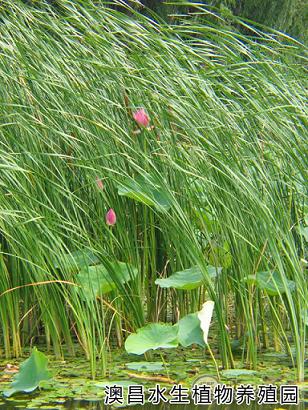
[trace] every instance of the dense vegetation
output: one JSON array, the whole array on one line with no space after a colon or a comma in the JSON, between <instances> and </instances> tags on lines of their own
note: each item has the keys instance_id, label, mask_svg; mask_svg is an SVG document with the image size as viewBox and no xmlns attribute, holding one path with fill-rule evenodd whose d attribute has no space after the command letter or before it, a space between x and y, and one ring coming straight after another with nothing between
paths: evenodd
<instances>
[{"instance_id":1,"label":"dense vegetation","mask_svg":"<svg viewBox=\"0 0 308 410\"><path fill-rule=\"evenodd\" d=\"M74 355L77 341L90 361L94 376L98 362L104 367L106 349L116 344L121 346L129 333L151 321L176 321L185 314L198 311L205 300L212 299L215 303L214 330L211 343L218 346L224 367L233 366L231 343L234 339L240 343L249 366L256 367L258 350L271 346L288 352L296 364L298 379L303 380L308 307L307 254L307 146L306 133L304 47L281 34L282 41L255 28L251 37L229 30L226 21L218 15L207 25L197 19L182 18L174 24L159 24L130 8L127 16L100 3L65 1L57 11L47 4L37 8L18 2L3 1L1 14L0 105L1 126L0 229L1 236L0 309L0 353L7 357L20 355L24 346L43 341L59 357L66 351ZM158 287L155 280L192 267L202 273L203 286L188 291ZM144 108L150 121L144 128L135 118L138 108ZM100 287L101 273L110 286ZM214 267L215 275L209 275L209 265ZM126 281L118 274L125 269Z\"/></svg>"},{"instance_id":2,"label":"dense vegetation","mask_svg":"<svg viewBox=\"0 0 308 410\"><path fill-rule=\"evenodd\" d=\"M228 18L229 22L236 23L236 16L238 16L264 25L264 29L270 28L281 31L302 41L307 43L308 27L308 19L307 6L305 0L206 0L192 1L142 0L139 2L127 0L127 3L143 12L147 12L146 10L152 10L158 15L166 19L171 18L178 13L188 12L195 13L197 4L204 5L208 11L215 13L222 13ZM211 19L208 13L202 17L207 20ZM119 5L115 7L122 8ZM112 3L118 3L117 1Z\"/></svg>"}]
</instances>

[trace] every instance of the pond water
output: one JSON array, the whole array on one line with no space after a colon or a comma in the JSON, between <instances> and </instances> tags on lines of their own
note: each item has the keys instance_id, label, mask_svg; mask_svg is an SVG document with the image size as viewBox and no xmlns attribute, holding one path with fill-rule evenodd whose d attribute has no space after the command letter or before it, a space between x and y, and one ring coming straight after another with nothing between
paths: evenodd
<instances>
[{"instance_id":1,"label":"pond water","mask_svg":"<svg viewBox=\"0 0 308 410\"><path fill-rule=\"evenodd\" d=\"M104 405L105 383L113 386L123 384L123 395L126 396L128 386L135 385L144 385L145 397L149 397L149 391L157 384L166 387L168 393L172 387L179 384L185 386L189 389L195 384L201 385L205 384L213 386L216 382L216 374L214 365L201 349L189 350L178 350L174 352L166 352L164 357L165 363L170 363L162 369L156 370L152 367L146 372L144 367L138 370L137 364L144 363L142 358L132 358L123 351L117 351L112 353L112 360L109 364L109 374L103 377L99 375L92 381L89 369L89 365L83 356L64 361L56 360L53 356L49 356L49 367L54 377L40 389L30 394L17 394L5 400L1 393L8 389L14 375L5 373L7 360L0 360L0 410L14 410L21 409L36 410L40 409L51 410L83 409L88 410L106 410L118 408L126 409L165 410L175 409L180 410L200 409L221 410L225 409L236 410L240 407L246 410L301 410L308 409L308 381L306 372L304 382L298 384L302 402L298 405L258 405L257 401L252 401L251 405L237 405L236 401L229 405L218 405L214 402L210 405L177 404L163 403L156 405L149 404L129 406L108 406ZM290 359L284 353L268 352L260 355L257 371L252 373L246 369L240 357L235 360L236 370L221 371L221 379L219 383L231 386L235 389L242 384L256 386L273 385L278 387L282 385L295 385L295 370L290 364ZM161 353L153 352L152 358L158 366L161 357ZM10 362L17 367L23 359Z\"/></svg>"},{"instance_id":2,"label":"pond water","mask_svg":"<svg viewBox=\"0 0 308 410\"><path fill-rule=\"evenodd\" d=\"M124 406L109 406L105 405L103 400L74 400L70 399L52 403L45 403L38 406L33 406L31 400L29 401L24 397L19 397L14 400L7 401L5 400L0 401L0 410L18 410L22 409L33 410L37 410L41 409L48 410L71 410L75 409L94 410L111 410L119 408L133 410L142 408L145 410L193 410L237 410L240 408L244 410L303 410L308 409L308 397L304 398L304 400L297 405L282 405L278 404L274 405L260 405L256 402L253 402L249 405L239 405L235 402L229 405L218 405L215 403L208 405L180 404L171 404L161 403L157 405L147 403L144 405Z\"/></svg>"},{"instance_id":3,"label":"pond water","mask_svg":"<svg viewBox=\"0 0 308 410\"><path fill-rule=\"evenodd\" d=\"M114 407L104 405L103 401L70 400L62 404L46 405L38 408L27 406L25 402L12 402L0 404L0 410L18 410L22 409L33 410L41 409L48 410L71 410L75 409L94 410L111 410L117 408L135 410L141 408L145 410L202 410L257 410L301 410L308 409L308 401L302 402L297 405L282 406L278 404L276 405L258 405L256 401L248 405L238 405L235 403L228 405L219 405L215 404L198 406L192 404L174 405L164 403L156 405L149 404L132 406Z\"/></svg>"}]
</instances>

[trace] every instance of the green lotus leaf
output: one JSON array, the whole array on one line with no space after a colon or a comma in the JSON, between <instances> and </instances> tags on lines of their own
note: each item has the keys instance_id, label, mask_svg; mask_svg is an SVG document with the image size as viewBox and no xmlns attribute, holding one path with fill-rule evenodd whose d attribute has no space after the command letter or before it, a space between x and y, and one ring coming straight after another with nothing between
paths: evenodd
<instances>
[{"instance_id":1,"label":"green lotus leaf","mask_svg":"<svg viewBox=\"0 0 308 410\"><path fill-rule=\"evenodd\" d=\"M257 374L258 372L254 370L242 369L231 369L227 370L223 370L221 373L221 375L225 378L232 379L245 376L252 376Z\"/></svg>"},{"instance_id":2,"label":"green lotus leaf","mask_svg":"<svg viewBox=\"0 0 308 410\"><path fill-rule=\"evenodd\" d=\"M245 278L246 281L251 284L255 284L259 289L266 291L269 295L274 296L287 292L284 283L281 278L280 274L278 272L266 271L263 272L257 272L256 275L250 275ZM286 279L286 284L290 291L294 291L296 286L294 281Z\"/></svg>"},{"instance_id":3,"label":"green lotus leaf","mask_svg":"<svg viewBox=\"0 0 308 410\"><path fill-rule=\"evenodd\" d=\"M137 330L137 333L130 334L125 342L125 348L128 353L140 355L151 349L154 350L161 348L174 348L178 346L178 326L169 324L159 323L151 323Z\"/></svg>"},{"instance_id":4,"label":"green lotus leaf","mask_svg":"<svg viewBox=\"0 0 308 410\"><path fill-rule=\"evenodd\" d=\"M68 272L75 272L81 269L86 266L98 264L100 262L98 258L91 249L83 249L81 250L74 251L68 254L61 255L54 263L55 268L64 270Z\"/></svg>"},{"instance_id":5,"label":"green lotus leaf","mask_svg":"<svg viewBox=\"0 0 308 410\"><path fill-rule=\"evenodd\" d=\"M298 233L299 231L300 235L302 235L306 242L308 242L308 226L299 226L298 229Z\"/></svg>"},{"instance_id":6,"label":"green lotus leaf","mask_svg":"<svg viewBox=\"0 0 308 410\"><path fill-rule=\"evenodd\" d=\"M231 266L232 261L232 257L230 251L230 247L229 243L225 241L222 246L214 241L211 241L210 249L208 255L208 260L210 264L217 265L221 265L223 268L227 268Z\"/></svg>"},{"instance_id":7,"label":"green lotus leaf","mask_svg":"<svg viewBox=\"0 0 308 410\"><path fill-rule=\"evenodd\" d=\"M163 190L155 180L147 174L137 176L135 179L127 179L121 182L121 183L118 187L118 195L125 196L149 206L155 207L156 210L165 212L169 210L171 206L171 202L168 193Z\"/></svg>"},{"instance_id":8,"label":"green lotus leaf","mask_svg":"<svg viewBox=\"0 0 308 410\"><path fill-rule=\"evenodd\" d=\"M143 361L139 362L134 362L126 363L125 366L130 370L132 370L144 372L154 372L152 373L158 372L164 370L167 365L168 364L166 364L162 362L148 362Z\"/></svg>"},{"instance_id":9,"label":"green lotus leaf","mask_svg":"<svg viewBox=\"0 0 308 410\"><path fill-rule=\"evenodd\" d=\"M109 380L105 381L99 382L95 384L95 387L97 387L105 389L106 387L119 386L126 388L130 387L132 385L138 385L138 383L133 382L130 380L116 380L112 381Z\"/></svg>"},{"instance_id":10,"label":"green lotus leaf","mask_svg":"<svg viewBox=\"0 0 308 410\"><path fill-rule=\"evenodd\" d=\"M193 266L193 267L174 273L167 278L160 279L156 279L155 284L156 284L163 288L172 288L184 290L191 290L199 287L204 284L204 275L201 270L198 266ZM207 268L207 273L211 279L216 277L220 273L222 269L221 267L216 267L209 265Z\"/></svg>"},{"instance_id":11,"label":"green lotus leaf","mask_svg":"<svg viewBox=\"0 0 308 410\"><path fill-rule=\"evenodd\" d=\"M205 346L202 330L200 326L200 321L197 313L193 313L187 315L178 321L178 327L179 325L178 338L179 342L184 348L193 344L197 344L203 347Z\"/></svg>"},{"instance_id":12,"label":"green lotus leaf","mask_svg":"<svg viewBox=\"0 0 308 410\"><path fill-rule=\"evenodd\" d=\"M31 356L27 359L20 365L20 369L18 373L14 376L13 381L10 388L2 394L6 397L11 397L14 393L19 392L29 393L33 391L38 387L39 387L41 382L47 380L51 379L51 375L47 369L47 364L48 360L46 356L35 348L33 348Z\"/></svg>"},{"instance_id":13,"label":"green lotus leaf","mask_svg":"<svg viewBox=\"0 0 308 410\"><path fill-rule=\"evenodd\" d=\"M76 276L77 282L81 285L81 289L78 289L86 299L90 300L107 293L117 288L118 285L122 285L136 278L138 272L137 269L128 264L121 262L108 263L108 267L102 264L93 266L86 266L82 268Z\"/></svg>"}]
</instances>

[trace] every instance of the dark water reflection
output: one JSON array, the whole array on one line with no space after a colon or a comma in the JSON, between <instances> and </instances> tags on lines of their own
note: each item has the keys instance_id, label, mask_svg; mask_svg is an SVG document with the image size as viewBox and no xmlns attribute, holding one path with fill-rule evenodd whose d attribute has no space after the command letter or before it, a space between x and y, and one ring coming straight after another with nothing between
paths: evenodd
<instances>
[{"instance_id":1,"label":"dark water reflection","mask_svg":"<svg viewBox=\"0 0 308 410\"><path fill-rule=\"evenodd\" d=\"M125 407L125 409L135 410L139 409L150 410L217 410L273 410L277 409L282 410L301 410L308 409L308 402L306 403L303 402L298 405L282 406L278 404L276 405L259 405L255 402L248 406L246 405L238 405L234 403L230 405L220 405L215 404L209 405L203 405L196 406L192 404L181 405L175 404L164 404L156 405L146 404L143 406L140 405L136 406ZM73 402L68 404L64 407L67 409L72 409L103 410L112 409L99 402L95 403L83 402Z\"/></svg>"}]
</instances>

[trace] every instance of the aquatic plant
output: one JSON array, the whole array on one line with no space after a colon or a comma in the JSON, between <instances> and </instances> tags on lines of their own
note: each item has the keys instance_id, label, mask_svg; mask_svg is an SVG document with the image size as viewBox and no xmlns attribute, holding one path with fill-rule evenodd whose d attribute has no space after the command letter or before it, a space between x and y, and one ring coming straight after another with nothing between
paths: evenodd
<instances>
[{"instance_id":1,"label":"aquatic plant","mask_svg":"<svg viewBox=\"0 0 308 410\"><path fill-rule=\"evenodd\" d=\"M11 384L10 388L3 393L5 397L9 397L18 392L30 393L37 389L40 385L42 381L50 380L52 377L50 372L48 371L47 366L48 360L46 356L35 348L33 348L32 352L29 358L22 363L21 363L19 371L15 375Z\"/></svg>"},{"instance_id":2,"label":"aquatic plant","mask_svg":"<svg viewBox=\"0 0 308 410\"><path fill-rule=\"evenodd\" d=\"M110 226L111 226L115 225L116 221L116 216L115 212L111 207L111 210L110 208L106 214L106 224Z\"/></svg>"},{"instance_id":3,"label":"aquatic plant","mask_svg":"<svg viewBox=\"0 0 308 410\"><path fill-rule=\"evenodd\" d=\"M96 184L98 188L98 189L103 190L104 190L104 186L103 182L100 178L96 176Z\"/></svg>"},{"instance_id":4,"label":"aquatic plant","mask_svg":"<svg viewBox=\"0 0 308 410\"><path fill-rule=\"evenodd\" d=\"M146 127L148 126L150 121L149 117L143 108L139 109L133 113L133 117L137 124L141 126Z\"/></svg>"},{"instance_id":5,"label":"aquatic plant","mask_svg":"<svg viewBox=\"0 0 308 410\"><path fill-rule=\"evenodd\" d=\"M295 365L297 380L303 380L307 321L307 242L303 233L307 227L307 164L304 47L286 36L265 34L237 20L256 36L245 36L229 30L217 14L217 24L201 25L192 18L178 17L176 25L160 24L130 9L131 17L109 8L106 3L62 1L56 12L48 3L38 7L4 0L1 4L0 81L1 154L0 201L0 353L8 357L20 355L24 347L43 335L47 348L60 357L66 354L74 355L77 341L89 361L93 376L106 370L106 351L115 343L122 346L124 338L149 322L175 322L200 309L205 300L214 300L215 308L211 345L217 345L224 368L233 366L232 340L241 341L243 360L252 368L256 368L259 349L271 347L287 351ZM131 107L138 107L141 101L151 115L151 122L155 127L143 138L136 138ZM112 205L121 218L115 230L106 225L106 210ZM94 289L89 286L89 279L96 275L112 282L106 294L93 278ZM171 285L177 281L189 287L189 275L194 279L189 291ZM97 175L105 182L103 192L94 182ZM127 265L127 275L123 280L121 264ZM85 297L85 290L92 293L92 298Z\"/></svg>"}]
</instances>

